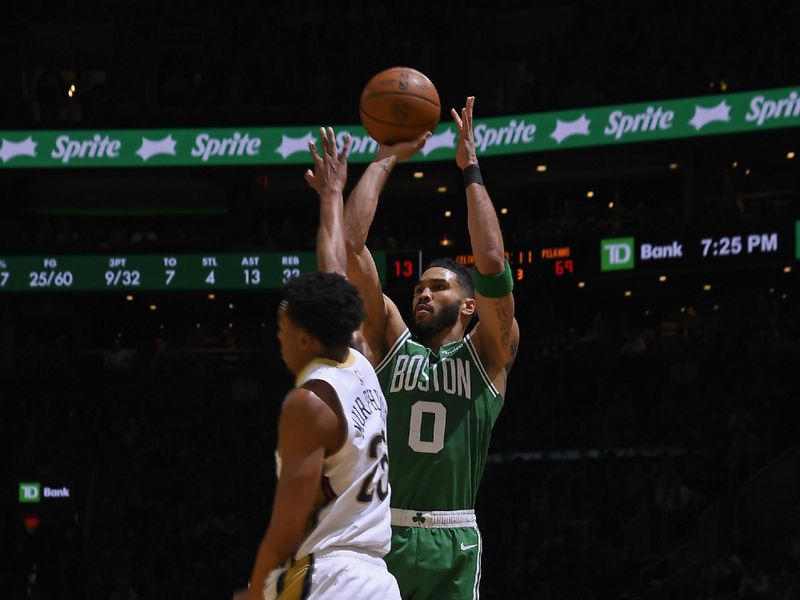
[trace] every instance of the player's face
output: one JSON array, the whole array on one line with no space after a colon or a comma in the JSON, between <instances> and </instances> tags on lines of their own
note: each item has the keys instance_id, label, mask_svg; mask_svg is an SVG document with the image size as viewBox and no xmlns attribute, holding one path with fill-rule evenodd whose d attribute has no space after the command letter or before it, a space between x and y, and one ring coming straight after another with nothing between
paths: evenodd
<instances>
[{"instance_id":1,"label":"player's face","mask_svg":"<svg viewBox=\"0 0 800 600\"><path fill-rule=\"evenodd\" d=\"M440 267L433 267L426 270L415 287L412 306L415 331L423 339L453 325L457 322L463 298L461 289L453 272Z\"/></svg>"},{"instance_id":2,"label":"player's face","mask_svg":"<svg viewBox=\"0 0 800 600\"><path fill-rule=\"evenodd\" d=\"M289 317L285 309L281 307L278 312L278 338L280 345L282 358L289 370L296 375L304 367L308 360L307 355L307 349L303 343L303 336L308 334L295 324Z\"/></svg>"}]
</instances>

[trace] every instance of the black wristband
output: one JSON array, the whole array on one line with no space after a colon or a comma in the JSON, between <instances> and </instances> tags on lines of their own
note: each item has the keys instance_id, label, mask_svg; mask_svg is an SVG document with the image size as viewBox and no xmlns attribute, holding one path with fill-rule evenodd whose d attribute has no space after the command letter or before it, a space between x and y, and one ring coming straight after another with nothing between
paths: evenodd
<instances>
[{"instance_id":1,"label":"black wristband","mask_svg":"<svg viewBox=\"0 0 800 600\"><path fill-rule=\"evenodd\" d=\"M465 188L466 187L473 183L476 183L483 187L483 183L479 166L476 164L471 164L462 170L464 181Z\"/></svg>"}]
</instances>

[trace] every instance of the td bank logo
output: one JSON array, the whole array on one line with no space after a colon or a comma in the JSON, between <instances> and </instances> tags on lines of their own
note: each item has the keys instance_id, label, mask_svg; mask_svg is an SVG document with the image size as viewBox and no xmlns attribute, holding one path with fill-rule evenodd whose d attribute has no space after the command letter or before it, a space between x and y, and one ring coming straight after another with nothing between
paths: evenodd
<instances>
[{"instance_id":1,"label":"td bank logo","mask_svg":"<svg viewBox=\"0 0 800 600\"><path fill-rule=\"evenodd\" d=\"M622 238L605 239L601 240L601 271L629 270L634 268L634 237Z\"/></svg>"},{"instance_id":2,"label":"td bank logo","mask_svg":"<svg viewBox=\"0 0 800 600\"><path fill-rule=\"evenodd\" d=\"M40 483L19 483L19 503L39 503L41 499Z\"/></svg>"}]
</instances>

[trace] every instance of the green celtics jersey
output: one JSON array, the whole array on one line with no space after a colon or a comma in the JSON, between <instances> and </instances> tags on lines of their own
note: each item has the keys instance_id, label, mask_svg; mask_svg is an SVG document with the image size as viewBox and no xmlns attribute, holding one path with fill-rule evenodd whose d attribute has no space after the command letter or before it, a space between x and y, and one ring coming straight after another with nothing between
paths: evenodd
<instances>
[{"instance_id":1,"label":"green celtics jersey","mask_svg":"<svg viewBox=\"0 0 800 600\"><path fill-rule=\"evenodd\" d=\"M412 339L406 329L376 369L388 406L388 444L390 461L391 507L412 510L460 510L473 508L485 462L492 428L502 407L503 399L489 378L478 357L469 335L463 339L441 346L438 357L429 349Z\"/></svg>"}]
</instances>

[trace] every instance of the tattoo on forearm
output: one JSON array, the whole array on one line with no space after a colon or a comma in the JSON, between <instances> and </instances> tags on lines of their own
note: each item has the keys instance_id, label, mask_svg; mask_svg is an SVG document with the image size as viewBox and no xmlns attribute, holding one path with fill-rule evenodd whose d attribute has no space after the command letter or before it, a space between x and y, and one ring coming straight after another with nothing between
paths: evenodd
<instances>
[{"instance_id":1,"label":"tattoo on forearm","mask_svg":"<svg viewBox=\"0 0 800 600\"><path fill-rule=\"evenodd\" d=\"M512 339L513 317L506 307L503 300L499 299L495 303L496 313L498 317L500 329L500 338L501 344L509 350L510 360L505 367L508 371L512 366L517 353L518 343Z\"/></svg>"},{"instance_id":2,"label":"tattoo on forearm","mask_svg":"<svg viewBox=\"0 0 800 600\"><path fill-rule=\"evenodd\" d=\"M383 170L388 173L391 171L390 160L388 157L377 162L377 165Z\"/></svg>"},{"instance_id":3,"label":"tattoo on forearm","mask_svg":"<svg viewBox=\"0 0 800 600\"><path fill-rule=\"evenodd\" d=\"M512 342L510 345L511 356L510 360L506 363L505 368L506 372L510 371L515 361L517 353L518 348L518 344L516 342Z\"/></svg>"},{"instance_id":4,"label":"tattoo on forearm","mask_svg":"<svg viewBox=\"0 0 800 600\"><path fill-rule=\"evenodd\" d=\"M496 313L498 317L500 326L501 343L508 348L511 334L511 321L509 318L508 312L506 308L503 304L502 300L496 300Z\"/></svg>"}]
</instances>

